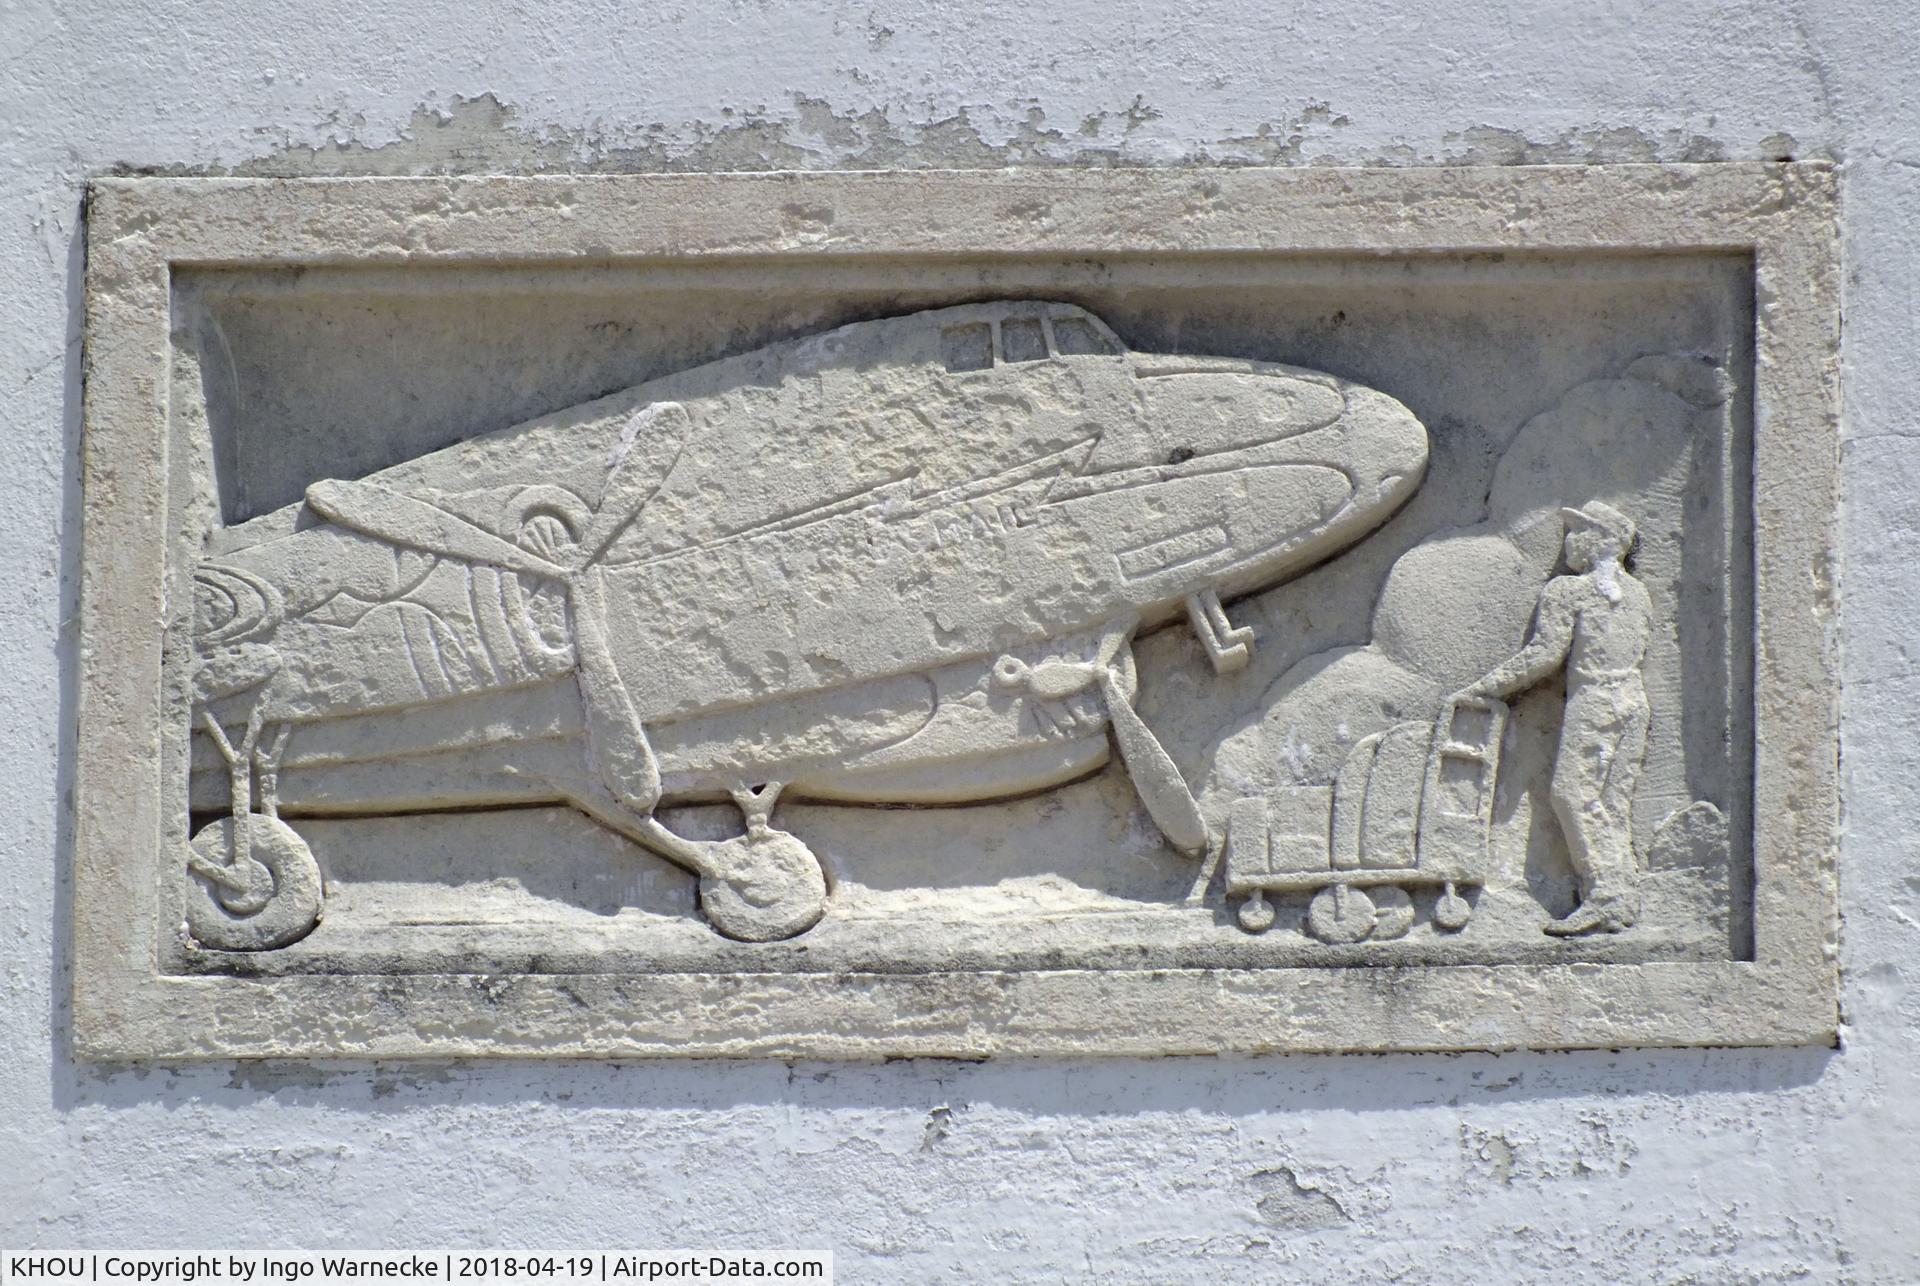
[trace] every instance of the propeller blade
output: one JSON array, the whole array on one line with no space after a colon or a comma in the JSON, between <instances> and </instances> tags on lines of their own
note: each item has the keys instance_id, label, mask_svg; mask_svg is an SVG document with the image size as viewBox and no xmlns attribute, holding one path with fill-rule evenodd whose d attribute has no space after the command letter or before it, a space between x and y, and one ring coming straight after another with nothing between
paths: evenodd
<instances>
[{"instance_id":1,"label":"propeller blade","mask_svg":"<svg viewBox=\"0 0 1920 1286\"><path fill-rule=\"evenodd\" d=\"M438 555L559 579L567 577L567 569L517 546L465 520L416 498L371 483L325 480L310 485L306 494L308 504L328 520L370 536Z\"/></svg>"},{"instance_id":2,"label":"propeller blade","mask_svg":"<svg viewBox=\"0 0 1920 1286\"><path fill-rule=\"evenodd\" d=\"M1186 853L1200 853L1209 846L1209 829L1172 758L1135 711L1120 686L1119 679L1111 667L1101 667L1101 689L1122 759L1138 794L1157 827L1174 847Z\"/></svg>"},{"instance_id":3,"label":"propeller blade","mask_svg":"<svg viewBox=\"0 0 1920 1286\"><path fill-rule=\"evenodd\" d=\"M606 630L608 613L604 572L596 567L583 574L574 584L576 641L579 658L578 680L587 724L588 761L619 800L629 808L649 816L662 794L661 770L642 723L619 676Z\"/></svg>"},{"instance_id":4,"label":"propeller blade","mask_svg":"<svg viewBox=\"0 0 1920 1286\"><path fill-rule=\"evenodd\" d=\"M615 463L594 516L580 543L580 565L592 564L628 526L657 489L661 478L641 463L647 453L630 449ZM629 423L627 432L669 437L684 442L691 427L689 414L679 402L665 402L648 406L636 414Z\"/></svg>"}]
</instances>

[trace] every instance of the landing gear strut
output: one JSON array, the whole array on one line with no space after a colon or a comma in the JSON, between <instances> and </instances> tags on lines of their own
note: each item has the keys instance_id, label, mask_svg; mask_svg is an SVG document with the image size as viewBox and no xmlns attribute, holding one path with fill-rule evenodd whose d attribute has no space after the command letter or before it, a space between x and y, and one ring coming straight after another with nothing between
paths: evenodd
<instances>
[{"instance_id":1,"label":"landing gear strut","mask_svg":"<svg viewBox=\"0 0 1920 1286\"><path fill-rule=\"evenodd\" d=\"M189 932L201 944L223 950L250 951L283 947L308 935L319 922L323 905L323 887L318 864L304 840L278 816L277 769L291 728L283 724L264 747L259 743L264 717L256 704L237 748L210 712L203 714L203 725L228 767L231 792L231 815L202 828L191 840L187 866L193 877L188 883L185 911ZM253 812L254 774L258 770L261 812Z\"/></svg>"},{"instance_id":2,"label":"landing gear strut","mask_svg":"<svg viewBox=\"0 0 1920 1286\"><path fill-rule=\"evenodd\" d=\"M716 841L690 839L674 832L650 812L642 813L611 793L603 784L582 779L549 779L573 806L636 843L698 875L701 908L712 927L725 936L748 942L772 942L794 937L815 925L827 911L828 889L824 870L816 854L799 838L770 824L770 815L781 790L780 782L731 792L747 826L744 835Z\"/></svg>"}]
</instances>

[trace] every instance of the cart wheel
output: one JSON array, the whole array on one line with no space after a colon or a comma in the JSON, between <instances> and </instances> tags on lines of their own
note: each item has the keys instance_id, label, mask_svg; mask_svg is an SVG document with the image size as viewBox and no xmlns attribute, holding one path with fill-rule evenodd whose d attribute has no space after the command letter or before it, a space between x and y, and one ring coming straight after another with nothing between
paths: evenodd
<instances>
[{"instance_id":1,"label":"cart wheel","mask_svg":"<svg viewBox=\"0 0 1920 1286\"><path fill-rule=\"evenodd\" d=\"M1368 937L1375 929L1375 906L1365 892L1347 885L1332 885L1315 894L1308 907L1307 926L1312 936L1328 944L1345 944L1356 943Z\"/></svg>"},{"instance_id":2,"label":"cart wheel","mask_svg":"<svg viewBox=\"0 0 1920 1286\"><path fill-rule=\"evenodd\" d=\"M1239 924L1246 932L1256 934L1264 932L1275 922L1276 908L1265 899L1261 891L1257 890L1241 904L1237 914Z\"/></svg>"},{"instance_id":3,"label":"cart wheel","mask_svg":"<svg viewBox=\"0 0 1920 1286\"><path fill-rule=\"evenodd\" d=\"M1370 896L1377 908L1372 936L1374 940L1390 940L1405 937L1412 927L1415 917L1414 903L1407 890L1398 886L1386 886L1374 890Z\"/></svg>"},{"instance_id":4,"label":"cart wheel","mask_svg":"<svg viewBox=\"0 0 1920 1286\"><path fill-rule=\"evenodd\" d=\"M1432 919L1437 928L1446 932L1455 932L1464 927L1470 918L1472 911L1472 905L1456 892L1454 884L1448 881L1441 896L1436 900Z\"/></svg>"}]
</instances>

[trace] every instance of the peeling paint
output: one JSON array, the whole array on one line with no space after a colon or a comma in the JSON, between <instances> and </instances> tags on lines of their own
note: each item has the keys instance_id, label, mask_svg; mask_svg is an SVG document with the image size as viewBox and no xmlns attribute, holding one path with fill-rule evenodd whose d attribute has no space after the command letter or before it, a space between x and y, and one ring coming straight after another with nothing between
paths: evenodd
<instances>
[{"instance_id":1,"label":"peeling paint","mask_svg":"<svg viewBox=\"0 0 1920 1286\"><path fill-rule=\"evenodd\" d=\"M1502 1185L1511 1185L1514 1181L1514 1172L1519 1153L1519 1145L1502 1133L1478 1130L1471 1127L1463 1127L1463 1142L1471 1161L1482 1162L1493 1181Z\"/></svg>"},{"instance_id":2,"label":"peeling paint","mask_svg":"<svg viewBox=\"0 0 1920 1286\"><path fill-rule=\"evenodd\" d=\"M1625 125L1570 128L1541 139L1515 128L1475 125L1444 133L1438 150L1399 146L1342 150L1340 135L1355 121L1326 102L1309 101L1297 113L1173 152L1141 146L1140 131L1165 115L1139 94L1124 104L1086 114L1070 128L1055 125L1037 100L1018 105L1014 127L995 138L972 107L919 119L878 107L839 110L826 98L795 93L786 109L721 107L716 119L623 128L535 125L526 112L490 92L417 107L398 138L372 145L361 141L365 119L332 114L317 124L329 143L293 143L291 131L263 129L256 135L266 149L255 158L228 165L122 161L113 173L283 177L562 172L653 173L1148 165L1529 165L1650 162L1704 163L1736 159L1725 142L1676 128L1656 132ZM1791 135L1775 134L1760 143L1761 156L1798 155Z\"/></svg>"},{"instance_id":3,"label":"peeling paint","mask_svg":"<svg viewBox=\"0 0 1920 1286\"><path fill-rule=\"evenodd\" d=\"M1255 1173L1250 1180L1259 1196L1255 1204L1259 1217L1268 1226L1288 1232L1306 1232L1336 1227L1351 1222L1351 1217L1336 1199L1314 1183L1303 1181L1292 1168L1282 1165Z\"/></svg>"}]
</instances>

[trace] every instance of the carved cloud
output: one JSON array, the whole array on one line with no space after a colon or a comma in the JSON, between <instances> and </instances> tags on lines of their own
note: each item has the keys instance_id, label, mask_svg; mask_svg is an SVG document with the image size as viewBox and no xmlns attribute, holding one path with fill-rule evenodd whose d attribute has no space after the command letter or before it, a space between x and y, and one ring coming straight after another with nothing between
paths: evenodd
<instances>
[{"instance_id":1,"label":"carved cloud","mask_svg":"<svg viewBox=\"0 0 1920 1286\"><path fill-rule=\"evenodd\" d=\"M1210 809L1221 809L1250 783L1327 782L1354 742L1403 720L1430 718L1446 695L1483 673L1523 641L1540 589L1558 561L1561 538L1560 505L1599 499L1620 509L1641 525L1636 565L1653 585L1684 585L1681 524L1649 513L1648 496L1684 499L1695 457L1712 439L1701 413L1727 400L1725 373L1702 356L1662 354L1637 359L1619 376L1579 384L1519 429L1495 469L1484 523L1438 532L1401 556L1389 571L1376 604L1369 644L1319 652L1294 663L1253 705L1256 712L1222 739L1205 793Z\"/></svg>"}]
</instances>

